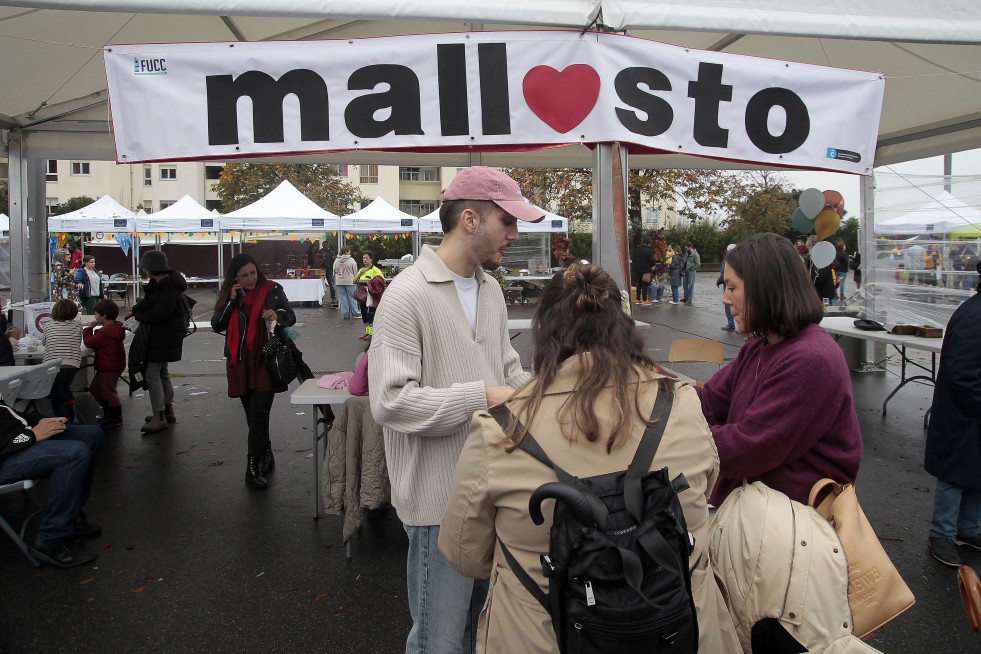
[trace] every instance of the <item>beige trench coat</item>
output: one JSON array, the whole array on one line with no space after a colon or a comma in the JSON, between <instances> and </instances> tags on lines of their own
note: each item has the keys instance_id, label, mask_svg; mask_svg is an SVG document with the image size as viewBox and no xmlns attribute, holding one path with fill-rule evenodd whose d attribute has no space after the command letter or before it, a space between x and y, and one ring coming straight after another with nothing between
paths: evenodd
<instances>
[{"instance_id":1,"label":"beige trench coat","mask_svg":"<svg viewBox=\"0 0 981 654\"><path fill-rule=\"evenodd\" d=\"M517 580L504 558L497 539L501 539L544 592L549 588L542 574L539 557L547 551L553 501L543 504L546 523L536 527L528 515L529 494L542 484L556 480L554 472L520 449L509 454L498 444L505 434L489 412L479 411L473 418L470 435L458 462L449 503L441 524L439 548L455 570L468 577L490 578L490 591L479 621L478 652L496 653L558 654L558 648L549 615ZM712 576L706 551L709 516L707 500L718 474L719 457L693 388L679 384L674 405L651 469L668 466L671 477L683 472L691 487L680 496L689 529L697 539L691 563L700 562L691 579L700 632L700 651L725 654L741 651L722 596ZM574 357L564 363L554 384L546 393L537 417L528 428L556 465L581 478L627 469L645 428L642 420L634 419L628 441L607 454L604 437L594 444L582 439L572 444L560 433L554 417L576 384L581 359ZM655 382L644 382L640 398L648 416L658 391ZM600 411L611 404L612 390L596 402Z\"/></svg>"}]
</instances>

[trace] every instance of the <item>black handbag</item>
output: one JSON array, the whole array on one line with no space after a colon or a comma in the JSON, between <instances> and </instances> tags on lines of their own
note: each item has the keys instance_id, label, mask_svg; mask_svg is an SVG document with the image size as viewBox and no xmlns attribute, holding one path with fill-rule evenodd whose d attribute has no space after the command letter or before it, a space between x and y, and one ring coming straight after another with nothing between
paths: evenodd
<instances>
[{"instance_id":1,"label":"black handbag","mask_svg":"<svg viewBox=\"0 0 981 654\"><path fill-rule=\"evenodd\" d=\"M267 343L262 347L261 356L273 386L286 386L297 377L298 371L294 355L295 345L286 333L282 325L277 324Z\"/></svg>"}]
</instances>

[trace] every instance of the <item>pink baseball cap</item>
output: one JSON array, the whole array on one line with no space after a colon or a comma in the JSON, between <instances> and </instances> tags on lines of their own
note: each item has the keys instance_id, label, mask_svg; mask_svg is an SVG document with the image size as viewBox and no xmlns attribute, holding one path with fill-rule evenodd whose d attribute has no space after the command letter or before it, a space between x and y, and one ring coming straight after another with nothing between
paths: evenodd
<instances>
[{"instance_id":1,"label":"pink baseball cap","mask_svg":"<svg viewBox=\"0 0 981 654\"><path fill-rule=\"evenodd\" d=\"M527 201L521 194L519 186L513 179L503 172L482 166L472 166L460 172L443 192L442 197L443 201L460 200L485 200L494 202L501 209L519 219L530 222L537 222L544 218L546 212Z\"/></svg>"}]
</instances>

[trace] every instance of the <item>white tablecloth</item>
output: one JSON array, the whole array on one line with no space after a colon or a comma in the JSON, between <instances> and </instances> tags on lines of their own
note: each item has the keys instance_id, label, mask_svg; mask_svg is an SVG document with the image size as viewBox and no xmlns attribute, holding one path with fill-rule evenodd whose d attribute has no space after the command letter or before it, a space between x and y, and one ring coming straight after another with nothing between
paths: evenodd
<instances>
[{"instance_id":1,"label":"white tablecloth","mask_svg":"<svg viewBox=\"0 0 981 654\"><path fill-rule=\"evenodd\" d=\"M282 286L290 302L316 302L321 305L326 291L326 287L323 278L316 278L312 279L275 279L271 280Z\"/></svg>"}]
</instances>

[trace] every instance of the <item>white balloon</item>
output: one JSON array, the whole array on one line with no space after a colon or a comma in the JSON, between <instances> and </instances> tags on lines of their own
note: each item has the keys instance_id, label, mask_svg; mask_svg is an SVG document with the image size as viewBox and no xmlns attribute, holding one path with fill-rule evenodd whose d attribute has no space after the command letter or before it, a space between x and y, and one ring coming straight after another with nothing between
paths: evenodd
<instances>
[{"instance_id":1,"label":"white balloon","mask_svg":"<svg viewBox=\"0 0 981 654\"><path fill-rule=\"evenodd\" d=\"M812 220L825 208L825 198L823 193L816 188L808 188L802 192L799 198L799 206L805 215Z\"/></svg>"},{"instance_id":2,"label":"white balloon","mask_svg":"<svg viewBox=\"0 0 981 654\"><path fill-rule=\"evenodd\" d=\"M819 269L824 268L832 263L836 257L836 247L827 241L818 241L812 248L810 256L812 264Z\"/></svg>"}]
</instances>

